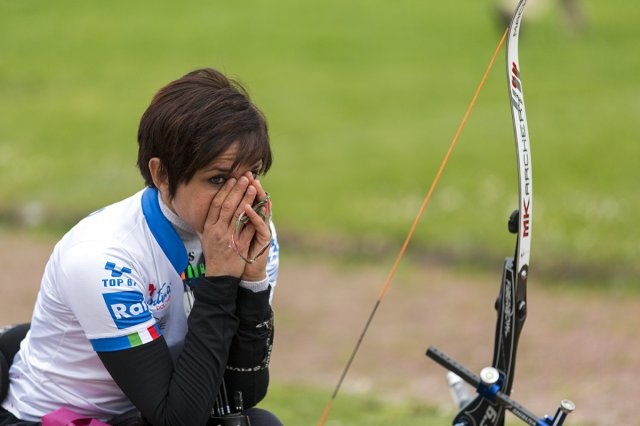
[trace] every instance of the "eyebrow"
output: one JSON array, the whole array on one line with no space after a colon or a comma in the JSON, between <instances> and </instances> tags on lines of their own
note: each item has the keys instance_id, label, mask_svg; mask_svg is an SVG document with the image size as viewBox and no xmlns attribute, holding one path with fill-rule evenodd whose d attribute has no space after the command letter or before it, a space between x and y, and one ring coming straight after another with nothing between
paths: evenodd
<instances>
[{"instance_id":1,"label":"eyebrow","mask_svg":"<svg viewBox=\"0 0 640 426\"><path fill-rule=\"evenodd\" d=\"M201 171L207 173L216 172L229 173L233 172L233 171L230 166L221 165L217 164L214 163L212 166L201 169ZM262 160L259 160L249 168L250 170L259 169L261 168L262 164Z\"/></svg>"}]
</instances>

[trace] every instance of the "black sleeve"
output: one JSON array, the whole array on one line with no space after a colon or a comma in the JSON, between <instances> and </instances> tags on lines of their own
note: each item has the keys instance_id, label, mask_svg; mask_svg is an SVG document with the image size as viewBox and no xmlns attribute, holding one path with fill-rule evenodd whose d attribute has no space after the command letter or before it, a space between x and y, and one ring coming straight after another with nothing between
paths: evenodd
<instances>
[{"instance_id":1,"label":"black sleeve","mask_svg":"<svg viewBox=\"0 0 640 426\"><path fill-rule=\"evenodd\" d=\"M255 292L239 287L237 301L237 315L240 321L238 330L232 341L225 377L225 384L227 388L227 392L231 397L238 391L242 392L244 408L249 408L260 402L266 396L269 380L269 372L268 368L273 342L273 313L269 301L270 289L260 292Z\"/></svg>"},{"instance_id":2,"label":"black sleeve","mask_svg":"<svg viewBox=\"0 0 640 426\"><path fill-rule=\"evenodd\" d=\"M167 345L163 338L147 344L121 351L97 353L115 381L148 422L155 426L168 425L205 425L222 380L231 344L238 329L239 320L235 310L239 279L232 277L207 277L199 279L194 289L195 301L188 319L188 329L183 349L174 367Z\"/></svg>"}]
</instances>

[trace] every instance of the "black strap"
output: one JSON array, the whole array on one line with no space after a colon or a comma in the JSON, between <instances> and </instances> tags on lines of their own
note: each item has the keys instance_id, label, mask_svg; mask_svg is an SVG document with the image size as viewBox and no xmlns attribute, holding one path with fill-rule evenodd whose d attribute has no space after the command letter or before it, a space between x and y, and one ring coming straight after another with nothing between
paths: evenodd
<instances>
[{"instance_id":1,"label":"black strap","mask_svg":"<svg viewBox=\"0 0 640 426\"><path fill-rule=\"evenodd\" d=\"M8 393L9 381L9 368L15 356L19 350L22 341L30 328L30 323L22 323L24 324L15 325L7 327L0 332L0 402L4 401Z\"/></svg>"}]
</instances>

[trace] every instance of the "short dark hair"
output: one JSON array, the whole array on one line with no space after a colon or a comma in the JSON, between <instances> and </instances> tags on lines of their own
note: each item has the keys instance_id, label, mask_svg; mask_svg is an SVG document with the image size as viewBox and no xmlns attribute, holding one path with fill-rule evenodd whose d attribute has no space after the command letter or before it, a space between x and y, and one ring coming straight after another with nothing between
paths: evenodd
<instances>
[{"instance_id":1,"label":"short dark hair","mask_svg":"<svg viewBox=\"0 0 640 426\"><path fill-rule=\"evenodd\" d=\"M272 158L266 119L262 113L251 101L247 92L240 83L228 78L220 72L210 68L205 68L190 72L159 90L142 116L138 132L138 166L147 186L154 186L148 164L151 158L158 157L161 162L162 171L167 174L170 196L174 195L179 183L188 183L197 171L205 167L235 143L239 143L238 154L233 168L243 165L252 165L262 161L262 168L258 172L263 175L270 169Z\"/></svg>"}]
</instances>

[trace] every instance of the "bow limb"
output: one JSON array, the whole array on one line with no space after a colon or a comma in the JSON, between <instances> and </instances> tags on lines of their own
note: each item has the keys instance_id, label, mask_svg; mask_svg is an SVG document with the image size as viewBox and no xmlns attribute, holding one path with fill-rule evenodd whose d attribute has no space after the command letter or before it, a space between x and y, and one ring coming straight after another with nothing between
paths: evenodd
<instances>
[{"instance_id":1,"label":"bow limb","mask_svg":"<svg viewBox=\"0 0 640 426\"><path fill-rule=\"evenodd\" d=\"M507 42L507 71L509 92L518 166L519 188L518 233L516 249L514 257L516 276L516 286L520 292L524 292L519 301L526 301L526 286L529 265L531 242L532 220L532 176L530 142L522 86L518 53L518 42L521 19L527 0L520 0L509 29L509 36Z\"/></svg>"}]
</instances>

